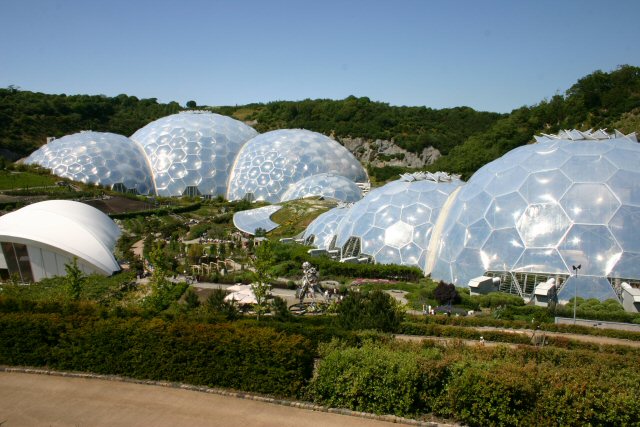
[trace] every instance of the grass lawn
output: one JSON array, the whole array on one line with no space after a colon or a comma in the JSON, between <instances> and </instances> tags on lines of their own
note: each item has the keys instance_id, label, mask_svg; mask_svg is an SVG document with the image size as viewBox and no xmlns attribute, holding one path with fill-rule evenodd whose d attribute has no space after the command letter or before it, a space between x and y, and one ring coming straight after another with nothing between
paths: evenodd
<instances>
[{"instance_id":1,"label":"grass lawn","mask_svg":"<svg viewBox=\"0 0 640 427\"><path fill-rule=\"evenodd\" d=\"M45 186L53 186L60 178L53 175L41 175L28 172L20 172L0 171L0 190L7 190Z\"/></svg>"}]
</instances>

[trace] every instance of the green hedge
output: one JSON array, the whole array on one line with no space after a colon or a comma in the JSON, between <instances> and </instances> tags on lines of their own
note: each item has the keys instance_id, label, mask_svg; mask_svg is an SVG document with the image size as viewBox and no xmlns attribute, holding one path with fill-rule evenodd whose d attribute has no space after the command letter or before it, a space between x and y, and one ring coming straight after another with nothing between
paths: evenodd
<instances>
[{"instance_id":1,"label":"green hedge","mask_svg":"<svg viewBox=\"0 0 640 427\"><path fill-rule=\"evenodd\" d=\"M558 426L607 425L640 425L640 409L636 397L640 391L640 373L637 369L637 357L602 354L585 351L570 351L558 349L540 349L440 346L429 343L422 346L393 343L381 346L366 344L360 348L333 345L318 365L317 372L308 388L308 395L316 402L332 406L346 407L353 410L411 416L429 413L455 420L469 426L514 425Z\"/></svg>"},{"instance_id":2,"label":"green hedge","mask_svg":"<svg viewBox=\"0 0 640 427\"><path fill-rule=\"evenodd\" d=\"M13 313L0 315L0 363L10 365L45 366L55 369L121 375L134 378L182 382L199 385L215 386L283 396L296 396L311 376L314 352L311 342L300 335L290 335L278 332L272 328L222 324L213 325L178 321L170 323L157 318L149 320L137 317L128 319L69 316L54 314L40 314Z\"/></svg>"}]
</instances>

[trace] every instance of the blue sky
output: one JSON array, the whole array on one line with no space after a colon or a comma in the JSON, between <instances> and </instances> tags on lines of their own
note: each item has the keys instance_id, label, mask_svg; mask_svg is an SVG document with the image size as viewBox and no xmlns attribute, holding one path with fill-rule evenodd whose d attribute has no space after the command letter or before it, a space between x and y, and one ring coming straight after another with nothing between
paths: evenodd
<instances>
[{"instance_id":1,"label":"blue sky","mask_svg":"<svg viewBox=\"0 0 640 427\"><path fill-rule=\"evenodd\" d=\"M640 34L637 28L640 0L582 1L346 0L209 0L126 0L0 0L0 87L15 85L23 89L48 93L117 95L123 93L143 98L154 97L163 102L196 100L200 105L228 105L311 98L342 99L352 94L391 104L443 108L467 105L479 110L506 112L524 105L531 105L568 89L578 79L598 69L609 72L622 64L640 66Z\"/></svg>"}]
</instances>

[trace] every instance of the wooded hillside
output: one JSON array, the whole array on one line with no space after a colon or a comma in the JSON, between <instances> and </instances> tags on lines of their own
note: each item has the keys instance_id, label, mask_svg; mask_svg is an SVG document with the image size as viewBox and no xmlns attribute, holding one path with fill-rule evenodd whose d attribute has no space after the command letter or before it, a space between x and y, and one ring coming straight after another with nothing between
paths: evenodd
<instances>
[{"instance_id":1,"label":"wooded hillside","mask_svg":"<svg viewBox=\"0 0 640 427\"><path fill-rule=\"evenodd\" d=\"M424 107L398 107L351 96L343 100L320 100L284 101L240 106L198 107L190 100L189 107L204 108L248 122L260 132L284 128L304 128L340 138L349 137L392 140L402 148L417 154L430 145L436 148L444 155L428 169L460 173L466 178L484 164L514 148L532 141L535 134L556 132L564 128L617 128L625 132L640 131L640 67L624 65L611 72L597 71L580 79L563 94L558 94L535 105L518 108L507 114L479 112L467 107L436 110ZM115 97L100 95L51 95L20 90L14 87L0 89L0 155L17 158L27 155L45 142L47 136L59 137L82 130L108 131L128 136L150 121L185 109L175 102L163 104L154 99L140 99L122 94Z\"/></svg>"}]
</instances>

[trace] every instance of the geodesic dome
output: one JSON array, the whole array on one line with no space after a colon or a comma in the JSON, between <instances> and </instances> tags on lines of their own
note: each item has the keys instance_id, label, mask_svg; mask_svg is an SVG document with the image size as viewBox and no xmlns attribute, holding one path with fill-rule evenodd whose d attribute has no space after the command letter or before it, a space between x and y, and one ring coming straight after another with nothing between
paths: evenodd
<instances>
[{"instance_id":1,"label":"geodesic dome","mask_svg":"<svg viewBox=\"0 0 640 427\"><path fill-rule=\"evenodd\" d=\"M299 129L286 129L268 132L257 136L245 144L238 155L230 175L227 196L228 200L239 200L251 193L254 200L262 200L274 203L280 202L283 194L291 185L307 177L323 173L332 173L343 176L355 182L367 182L367 176L362 166L348 150L330 138L318 133Z\"/></svg>"},{"instance_id":2,"label":"geodesic dome","mask_svg":"<svg viewBox=\"0 0 640 427\"><path fill-rule=\"evenodd\" d=\"M340 222L349 211L350 205L340 205L320 215L308 225L303 234L303 239L305 244L310 246L312 245L319 249L329 249L335 236L336 230Z\"/></svg>"},{"instance_id":3,"label":"geodesic dome","mask_svg":"<svg viewBox=\"0 0 640 427\"><path fill-rule=\"evenodd\" d=\"M442 207L451 192L463 184L459 177L439 172L434 174L426 173L406 174L400 179L389 183L372 191L360 201L355 203L341 221L336 231L337 239L335 245L342 248L342 258L362 255L370 255L377 263L388 264L398 264L423 268L426 258L432 229Z\"/></svg>"},{"instance_id":4,"label":"geodesic dome","mask_svg":"<svg viewBox=\"0 0 640 427\"><path fill-rule=\"evenodd\" d=\"M140 147L127 137L111 133L85 131L53 140L32 153L25 161L26 164L35 164L51 170L55 175L79 182L103 185L113 188L125 190L134 190L140 194L154 193L151 171L147 163L145 154Z\"/></svg>"},{"instance_id":5,"label":"geodesic dome","mask_svg":"<svg viewBox=\"0 0 640 427\"><path fill-rule=\"evenodd\" d=\"M208 112L188 111L161 118L148 124L134 133L130 138L142 146L148 158L154 179L157 195L164 196L201 195L225 195L230 168L242 145L257 134L254 129L232 118Z\"/></svg>"},{"instance_id":6,"label":"geodesic dome","mask_svg":"<svg viewBox=\"0 0 640 427\"><path fill-rule=\"evenodd\" d=\"M324 174L313 175L291 184L285 193L281 197L281 202L316 196L334 199L345 202L356 202L362 198L362 191L353 181L343 176L330 173L322 173Z\"/></svg>"},{"instance_id":7,"label":"geodesic dome","mask_svg":"<svg viewBox=\"0 0 640 427\"><path fill-rule=\"evenodd\" d=\"M433 277L466 287L470 279L483 275L500 275L519 287L522 294L531 294L534 285L546 276L557 279L559 300L569 300L577 291L578 296L601 299L617 298L616 290L622 281L636 282L640 279L640 147L634 135L610 135L603 131L581 132L573 130L556 135L537 137L537 143L517 148L478 170L452 201L450 210L443 216L437 250L426 269Z\"/></svg>"}]
</instances>

